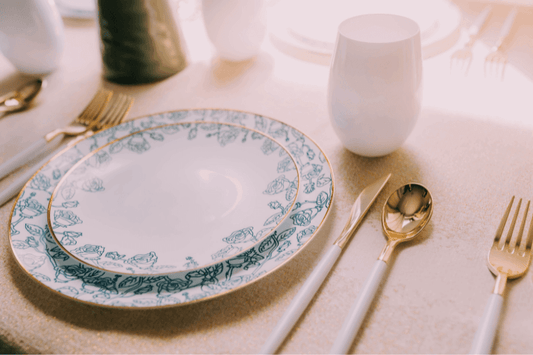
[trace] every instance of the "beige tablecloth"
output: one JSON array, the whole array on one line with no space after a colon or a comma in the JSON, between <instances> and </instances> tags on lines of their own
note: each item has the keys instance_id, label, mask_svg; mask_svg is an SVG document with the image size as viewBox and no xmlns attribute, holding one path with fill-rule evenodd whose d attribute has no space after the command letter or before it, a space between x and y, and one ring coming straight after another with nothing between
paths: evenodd
<instances>
[{"instance_id":1,"label":"beige tablecloth","mask_svg":"<svg viewBox=\"0 0 533 355\"><path fill-rule=\"evenodd\" d=\"M483 59L505 15L505 9L495 15L483 41L476 45L471 71L467 78L450 73L449 62L453 48L424 62L424 104L417 126L403 147L389 156L372 159L357 156L344 149L329 124L326 104L327 66L299 60L281 52L267 40L260 55L253 61L233 65L219 60L208 43L200 17L182 23L192 62L184 71L162 82L137 86L119 86L102 81L96 23L66 21L66 47L61 67L47 78L48 85L30 110L0 118L0 164L52 129L70 122L82 109L100 85L132 95L136 100L129 118L170 110L193 108L227 108L254 112L286 122L313 138L327 154L335 172L335 195L331 212L325 224L306 248L279 270L245 288L215 299L187 306L150 310L119 310L81 304L51 292L22 271L12 255L8 236L10 215L15 199L0 208L0 343L5 351L17 350L33 353L256 353L314 267L342 230L353 201L367 184L392 171L393 176L300 321L280 349L281 353L327 353L350 307L385 243L379 220L384 198L405 182L421 182L432 191L435 207L432 221L418 240L398 247L378 294L350 351L361 353L467 353L495 280L486 266L486 255L501 216L512 195L533 199L533 108L530 103L533 90L533 33L531 12L520 13L521 26L513 40L511 59L504 82L483 78ZM494 349L495 353L533 353L533 272L519 279L509 282ZM4 58L0 58L0 86L5 92L24 79ZM466 25L483 4L460 2ZM16 178L16 174L0 182L0 189Z\"/></svg>"}]
</instances>

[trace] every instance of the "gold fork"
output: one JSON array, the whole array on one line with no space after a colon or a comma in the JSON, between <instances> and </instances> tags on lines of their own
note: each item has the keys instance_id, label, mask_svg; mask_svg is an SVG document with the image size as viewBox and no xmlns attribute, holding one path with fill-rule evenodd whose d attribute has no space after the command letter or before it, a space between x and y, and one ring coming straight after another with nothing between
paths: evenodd
<instances>
[{"instance_id":1,"label":"gold fork","mask_svg":"<svg viewBox=\"0 0 533 355\"><path fill-rule=\"evenodd\" d=\"M26 164L44 151L48 143L61 134L70 135L79 135L84 133L93 128L93 125L98 122L103 111L112 96L112 91L100 88L91 101L79 116L70 124L66 127L54 130L43 137L24 150L7 161L0 166L0 180L15 170Z\"/></svg>"},{"instance_id":2,"label":"gold fork","mask_svg":"<svg viewBox=\"0 0 533 355\"><path fill-rule=\"evenodd\" d=\"M98 119L90 123L87 127L88 128L87 132L78 139L70 143L70 145L97 132L101 130L110 128L121 123L127 115L133 104L134 100L131 96L123 94L119 94L112 97L108 104L100 115Z\"/></svg>"},{"instance_id":3,"label":"gold fork","mask_svg":"<svg viewBox=\"0 0 533 355\"><path fill-rule=\"evenodd\" d=\"M100 116L100 118L93 128L71 141L68 145L70 147L75 145L81 140L90 136L101 129L106 129L112 127L121 123L128 113L133 103L133 98L126 95L119 94L114 96L109 103L105 110ZM8 187L4 188L0 192L0 206L7 202L19 192L25 184L35 173L40 167L51 159L56 155L56 150L40 162L36 164L17 177L15 181L11 183Z\"/></svg>"},{"instance_id":4,"label":"gold fork","mask_svg":"<svg viewBox=\"0 0 533 355\"><path fill-rule=\"evenodd\" d=\"M532 218L527 236L523 237L525 227L530 204L529 200L525 208L524 216L517 235L513 236L513 232L520 210L522 199L520 199L506 237L502 238L503 231L511 210L514 200L513 196L502 219L498 228L491 248L488 255L488 266L491 272L497 276L495 286L484 312L482 319L475 336L470 352L472 354L487 354L491 349L503 301L503 295L507 280L521 277L526 273L530 264L532 255L533 231L533 220Z\"/></svg>"},{"instance_id":5,"label":"gold fork","mask_svg":"<svg viewBox=\"0 0 533 355\"><path fill-rule=\"evenodd\" d=\"M504 73L507 61L507 57L506 53L502 50L502 46L506 39L509 34L518 11L517 7L513 7L509 13L503 24L498 38L495 44L492 48L490 53L487 56L485 60L484 69L485 76L487 76L487 71L493 75L497 77L501 71L501 78L503 81Z\"/></svg>"},{"instance_id":6,"label":"gold fork","mask_svg":"<svg viewBox=\"0 0 533 355\"><path fill-rule=\"evenodd\" d=\"M450 62L450 70L454 67L459 67L459 70L464 71L464 75L466 76L468 72L472 59L472 47L476 40L479 33L491 11L492 7L487 5L482 12L478 15L474 22L471 26L468 31L469 39L463 48L457 50L452 54Z\"/></svg>"},{"instance_id":7,"label":"gold fork","mask_svg":"<svg viewBox=\"0 0 533 355\"><path fill-rule=\"evenodd\" d=\"M44 139L49 142L61 134L76 136L82 134L91 129L97 124L104 110L112 96L114 92L101 88L95 95L91 101L79 116L69 125L52 131L45 135Z\"/></svg>"}]
</instances>

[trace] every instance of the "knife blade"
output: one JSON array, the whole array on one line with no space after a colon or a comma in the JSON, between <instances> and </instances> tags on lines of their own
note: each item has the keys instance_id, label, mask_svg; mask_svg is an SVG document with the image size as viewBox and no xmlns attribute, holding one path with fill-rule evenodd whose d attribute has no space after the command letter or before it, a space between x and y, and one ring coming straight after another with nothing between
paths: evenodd
<instances>
[{"instance_id":1,"label":"knife blade","mask_svg":"<svg viewBox=\"0 0 533 355\"><path fill-rule=\"evenodd\" d=\"M266 341L260 351L263 354L271 354L275 352L284 340L312 299L338 258L343 248L351 238L364 217L373 203L388 181L392 174L388 174L365 188L357 198L351 210L349 219L341 234L323 257L299 291Z\"/></svg>"}]
</instances>

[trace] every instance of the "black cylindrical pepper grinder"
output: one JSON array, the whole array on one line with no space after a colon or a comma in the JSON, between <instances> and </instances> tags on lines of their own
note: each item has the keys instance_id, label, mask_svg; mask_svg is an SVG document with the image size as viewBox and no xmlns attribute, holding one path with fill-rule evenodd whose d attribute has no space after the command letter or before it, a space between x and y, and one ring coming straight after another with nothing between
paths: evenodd
<instances>
[{"instance_id":1,"label":"black cylindrical pepper grinder","mask_svg":"<svg viewBox=\"0 0 533 355\"><path fill-rule=\"evenodd\" d=\"M153 82L164 79L181 71L187 66L187 58L185 46L177 18L170 5L168 0L98 0L98 17L100 29L101 48L104 76L109 81L121 84L137 84Z\"/></svg>"}]
</instances>

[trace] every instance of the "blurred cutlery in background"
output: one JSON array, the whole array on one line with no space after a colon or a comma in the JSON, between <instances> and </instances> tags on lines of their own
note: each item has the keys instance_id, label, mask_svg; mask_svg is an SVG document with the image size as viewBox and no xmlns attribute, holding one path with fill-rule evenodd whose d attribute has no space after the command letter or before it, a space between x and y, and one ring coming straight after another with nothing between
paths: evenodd
<instances>
[{"instance_id":1,"label":"blurred cutlery in background","mask_svg":"<svg viewBox=\"0 0 533 355\"><path fill-rule=\"evenodd\" d=\"M6 94L0 97L0 113L6 114L12 112L19 111L27 108L32 101L38 94L41 90L43 86L43 80L39 78L31 81L21 86L17 89Z\"/></svg>"},{"instance_id":2,"label":"blurred cutlery in background","mask_svg":"<svg viewBox=\"0 0 533 355\"><path fill-rule=\"evenodd\" d=\"M518 7L513 7L510 11L502 26L497 40L485 60L484 70L485 76L489 75L490 76L499 77L503 80L505 69L507 62L507 54L502 50L502 46L508 37L512 27L518 11Z\"/></svg>"},{"instance_id":3,"label":"blurred cutlery in background","mask_svg":"<svg viewBox=\"0 0 533 355\"><path fill-rule=\"evenodd\" d=\"M465 77L467 75L472 61L472 48L477 39L480 32L488 17L492 10L492 6L488 5L483 10L476 18L474 22L470 27L468 31L469 39L467 43L460 49L455 51L452 55L450 65L451 69L456 69L464 73Z\"/></svg>"}]
</instances>

